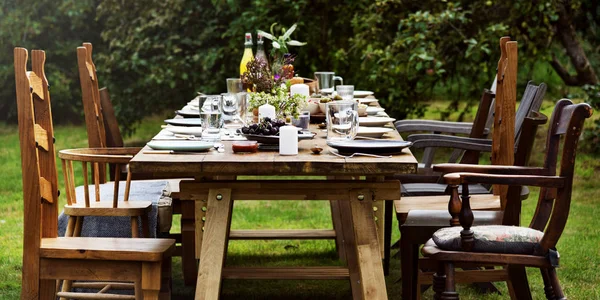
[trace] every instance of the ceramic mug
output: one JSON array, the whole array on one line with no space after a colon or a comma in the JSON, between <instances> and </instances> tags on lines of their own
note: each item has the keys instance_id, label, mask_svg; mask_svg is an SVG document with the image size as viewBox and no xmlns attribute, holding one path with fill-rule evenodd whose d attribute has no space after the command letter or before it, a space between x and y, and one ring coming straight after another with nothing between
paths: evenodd
<instances>
[{"instance_id":1,"label":"ceramic mug","mask_svg":"<svg viewBox=\"0 0 600 300\"><path fill-rule=\"evenodd\" d=\"M335 72L315 72L314 75L318 83L318 89L320 93L323 89L324 90L328 91L332 93L335 86L335 81L339 81L342 86L343 84L343 78L339 76L335 76Z\"/></svg>"}]
</instances>

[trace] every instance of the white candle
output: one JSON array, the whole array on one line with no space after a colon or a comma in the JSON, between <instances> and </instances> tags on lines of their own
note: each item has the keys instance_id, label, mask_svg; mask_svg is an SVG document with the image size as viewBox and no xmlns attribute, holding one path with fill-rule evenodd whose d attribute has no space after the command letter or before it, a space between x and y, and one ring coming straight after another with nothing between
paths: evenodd
<instances>
[{"instance_id":1,"label":"white candle","mask_svg":"<svg viewBox=\"0 0 600 300\"><path fill-rule=\"evenodd\" d=\"M279 130L279 155L298 155L298 129L294 126L282 126Z\"/></svg>"},{"instance_id":2,"label":"white candle","mask_svg":"<svg viewBox=\"0 0 600 300\"><path fill-rule=\"evenodd\" d=\"M275 107L267 103L259 107L258 111L259 115L259 119L262 119L267 117L273 119L275 119L276 118Z\"/></svg>"},{"instance_id":3,"label":"white candle","mask_svg":"<svg viewBox=\"0 0 600 300\"><path fill-rule=\"evenodd\" d=\"M305 84L295 84L291 86L290 87L290 93L292 97L295 94L299 94L309 97L310 93L309 92L309 86Z\"/></svg>"}]
</instances>

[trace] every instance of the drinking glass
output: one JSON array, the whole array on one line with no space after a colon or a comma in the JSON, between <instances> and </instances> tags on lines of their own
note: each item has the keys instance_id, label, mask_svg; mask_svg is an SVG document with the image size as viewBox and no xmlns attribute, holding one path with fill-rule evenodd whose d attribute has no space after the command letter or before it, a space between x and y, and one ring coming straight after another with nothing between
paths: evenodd
<instances>
[{"instance_id":1,"label":"drinking glass","mask_svg":"<svg viewBox=\"0 0 600 300\"><path fill-rule=\"evenodd\" d=\"M221 93L222 99L223 121L226 126L232 123L240 123L237 119L239 110L238 107L238 102L236 94L230 93Z\"/></svg>"},{"instance_id":2,"label":"drinking glass","mask_svg":"<svg viewBox=\"0 0 600 300\"><path fill-rule=\"evenodd\" d=\"M304 131L308 130L309 125L310 121L310 112L306 111L301 111L298 117L299 118L292 118L292 125L293 125L300 128Z\"/></svg>"},{"instance_id":3,"label":"drinking glass","mask_svg":"<svg viewBox=\"0 0 600 300\"><path fill-rule=\"evenodd\" d=\"M338 85L336 88L337 93L341 96L343 100L350 101L352 101L354 98L354 86L352 85Z\"/></svg>"},{"instance_id":4,"label":"drinking glass","mask_svg":"<svg viewBox=\"0 0 600 300\"><path fill-rule=\"evenodd\" d=\"M228 78L226 79L227 85L227 92L230 93L238 93L243 92L243 87L242 82L240 78Z\"/></svg>"},{"instance_id":5,"label":"drinking glass","mask_svg":"<svg viewBox=\"0 0 600 300\"><path fill-rule=\"evenodd\" d=\"M327 137L327 141L344 141L353 140L356 136L359 124L358 113L357 111L358 103L353 101L341 101L330 102L326 104Z\"/></svg>"},{"instance_id":6,"label":"drinking glass","mask_svg":"<svg viewBox=\"0 0 600 300\"><path fill-rule=\"evenodd\" d=\"M246 98L246 91L244 90L242 82L240 78L226 78L227 86L227 93L232 94L235 96L237 104L236 112L231 119L232 123L242 125L245 123L247 107ZM224 104L224 111L228 110Z\"/></svg>"},{"instance_id":7,"label":"drinking glass","mask_svg":"<svg viewBox=\"0 0 600 300\"><path fill-rule=\"evenodd\" d=\"M202 139L210 141L220 141L220 130L223 125L223 97L220 95L207 95L206 100L200 110L200 114L202 119L202 124L203 128Z\"/></svg>"}]
</instances>

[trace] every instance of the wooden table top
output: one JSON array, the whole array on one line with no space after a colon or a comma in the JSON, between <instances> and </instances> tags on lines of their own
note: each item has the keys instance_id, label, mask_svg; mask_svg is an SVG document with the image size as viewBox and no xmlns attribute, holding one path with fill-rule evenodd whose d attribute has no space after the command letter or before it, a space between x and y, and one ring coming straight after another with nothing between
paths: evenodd
<instances>
[{"instance_id":1,"label":"wooden table top","mask_svg":"<svg viewBox=\"0 0 600 300\"><path fill-rule=\"evenodd\" d=\"M135 173L170 174L184 176L207 176L258 175L275 175L279 176L296 175L342 176L347 175L376 176L417 172L417 161L408 148L390 158L377 158L358 156L351 158L343 158L335 156L329 152L331 148L326 145L326 133L315 125L311 124L310 131L317 133L313 140L301 140L298 144L299 148L297 156L280 156L277 150L260 150L256 153L233 153L231 146L232 141L223 141L225 152L221 153L213 149L204 153L182 154L154 154L144 153L145 150L151 150L147 145L129 163L130 170ZM400 135L395 131L386 134L388 139L401 139ZM314 154L309 150L316 145L324 149L319 155Z\"/></svg>"}]
</instances>

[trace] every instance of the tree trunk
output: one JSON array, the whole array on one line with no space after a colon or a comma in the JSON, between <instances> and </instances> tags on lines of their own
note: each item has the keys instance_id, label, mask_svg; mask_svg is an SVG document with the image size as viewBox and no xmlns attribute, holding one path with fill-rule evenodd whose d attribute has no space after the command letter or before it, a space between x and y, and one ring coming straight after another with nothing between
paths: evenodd
<instances>
[{"instance_id":1,"label":"tree trunk","mask_svg":"<svg viewBox=\"0 0 600 300\"><path fill-rule=\"evenodd\" d=\"M598 79L577 37L575 29L572 24L572 19L564 3L560 2L558 4L558 13L559 17L556 23L556 34L559 38L561 43L564 47L577 74L573 75L570 74L554 55L551 64L563 81L570 86L580 86L586 84L598 84Z\"/></svg>"}]
</instances>

